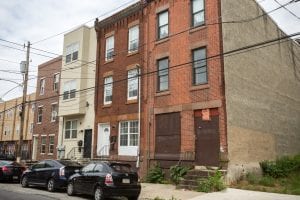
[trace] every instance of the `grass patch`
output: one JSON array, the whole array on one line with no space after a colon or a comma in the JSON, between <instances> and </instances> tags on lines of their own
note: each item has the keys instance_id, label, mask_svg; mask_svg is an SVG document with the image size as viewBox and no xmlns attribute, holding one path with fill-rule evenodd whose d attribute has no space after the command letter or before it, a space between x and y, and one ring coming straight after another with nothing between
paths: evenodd
<instances>
[{"instance_id":1,"label":"grass patch","mask_svg":"<svg viewBox=\"0 0 300 200\"><path fill-rule=\"evenodd\" d=\"M232 187L239 189L253 190L257 191L277 193L297 195L300 195L300 155L292 157L286 157L280 158L275 161L264 161L260 163L261 167L263 171L263 176L259 177L251 173L247 174L245 179L240 181L236 184L233 184Z\"/></svg>"}]
</instances>

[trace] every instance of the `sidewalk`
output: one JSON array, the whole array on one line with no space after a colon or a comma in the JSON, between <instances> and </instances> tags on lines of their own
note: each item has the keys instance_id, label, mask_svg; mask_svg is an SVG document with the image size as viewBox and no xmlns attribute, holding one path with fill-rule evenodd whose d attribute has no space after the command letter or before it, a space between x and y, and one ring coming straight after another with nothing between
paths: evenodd
<instances>
[{"instance_id":1,"label":"sidewalk","mask_svg":"<svg viewBox=\"0 0 300 200\"><path fill-rule=\"evenodd\" d=\"M192 191L184 190L175 190L175 186L171 185L161 184L154 184L142 183L142 192L139 199L142 200L152 200L156 198L167 200L300 200L300 196L292 195L277 194L273 193L260 192L244 190L234 189L229 188L221 192L209 193L201 193Z\"/></svg>"}]
</instances>

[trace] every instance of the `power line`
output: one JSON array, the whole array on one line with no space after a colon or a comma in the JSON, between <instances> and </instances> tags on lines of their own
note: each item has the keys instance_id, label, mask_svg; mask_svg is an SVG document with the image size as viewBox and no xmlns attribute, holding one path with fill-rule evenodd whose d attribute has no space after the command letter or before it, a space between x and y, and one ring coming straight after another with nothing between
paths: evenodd
<instances>
[{"instance_id":1,"label":"power line","mask_svg":"<svg viewBox=\"0 0 300 200\"><path fill-rule=\"evenodd\" d=\"M169 69L175 69L175 68L191 64L195 62L203 61L206 60L215 59L223 56L226 57L248 52L249 51L255 50L269 46L277 44L279 43L274 43L283 40L287 40L283 42L291 41L290 40L290 38L295 36L300 35L300 32L289 35L288 35L278 38L266 41L236 49L226 52L212 56L202 59L194 61L183 63L176 65L170 66ZM27 101L27 103L38 102L43 100L50 99L63 96L65 94L59 94L53 96L31 101ZM74 93L77 93L87 91L93 89L100 86L104 86L104 84L92 87L74 91ZM161 70L155 70L150 72L144 73L137 76L146 76L154 74L160 71ZM126 81L128 80L127 76L125 79L122 79L114 81L110 84L114 84L120 82ZM5 110L1 112L0 113L3 113L8 110L15 108L17 106L10 108ZM136 77L131 77L134 78Z\"/></svg>"},{"instance_id":2,"label":"power line","mask_svg":"<svg viewBox=\"0 0 300 200\"><path fill-rule=\"evenodd\" d=\"M300 17L298 16L289 9L285 7L287 6L284 6L279 2L276 0L274 0L278 5L283 6L283 10L284 9L289 12L289 13L295 17L299 20L300 20ZM296 2L297 2L297 1L296 0Z\"/></svg>"}]
</instances>

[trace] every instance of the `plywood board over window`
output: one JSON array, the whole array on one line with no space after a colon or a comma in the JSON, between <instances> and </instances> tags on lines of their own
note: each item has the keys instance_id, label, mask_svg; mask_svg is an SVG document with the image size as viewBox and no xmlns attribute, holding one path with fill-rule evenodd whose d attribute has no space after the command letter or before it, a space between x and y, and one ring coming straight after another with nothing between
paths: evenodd
<instances>
[{"instance_id":1,"label":"plywood board over window","mask_svg":"<svg viewBox=\"0 0 300 200\"><path fill-rule=\"evenodd\" d=\"M155 119L156 129L155 153L155 158L158 159L177 160L180 158L181 138L181 123L180 114L181 113L178 112L174 113L170 113L156 115Z\"/></svg>"}]
</instances>

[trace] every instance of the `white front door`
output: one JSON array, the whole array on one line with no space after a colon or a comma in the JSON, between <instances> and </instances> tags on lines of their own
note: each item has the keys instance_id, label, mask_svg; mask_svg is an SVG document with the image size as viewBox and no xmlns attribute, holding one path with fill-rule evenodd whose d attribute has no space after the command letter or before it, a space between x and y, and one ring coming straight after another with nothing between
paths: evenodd
<instances>
[{"instance_id":1,"label":"white front door","mask_svg":"<svg viewBox=\"0 0 300 200\"><path fill-rule=\"evenodd\" d=\"M98 133L97 150L97 156L109 156L110 144L110 124L98 124Z\"/></svg>"},{"instance_id":2,"label":"white front door","mask_svg":"<svg viewBox=\"0 0 300 200\"><path fill-rule=\"evenodd\" d=\"M33 136L33 145L32 156L32 160L36 160L37 158L37 153L38 141L38 137L37 136Z\"/></svg>"}]
</instances>

